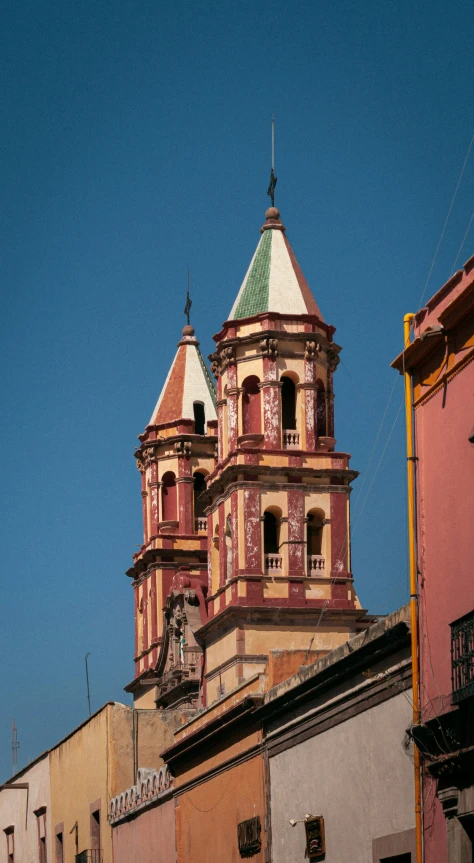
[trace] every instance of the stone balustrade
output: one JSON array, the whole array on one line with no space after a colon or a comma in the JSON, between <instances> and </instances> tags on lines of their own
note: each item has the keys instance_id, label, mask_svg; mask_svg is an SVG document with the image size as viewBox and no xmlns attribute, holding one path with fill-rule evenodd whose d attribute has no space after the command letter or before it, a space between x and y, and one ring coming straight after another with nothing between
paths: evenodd
<instances>
[{"instance_id":1,"label":"stone balustrade","mask_svg":"<svg viewBox=\"0 0 474 863\"><path fill-rule=\"evenodd\" d=\"M163 766L158 770L150 768L139 768L137 775L137 784L128 789L110 800L108 820L112 822L122 818L133 811L160 797L172 787L172 777L167 766Z\"/></svg>"},{"instance_id":2,"label":"stone balustrade","mask_svg":"<svg viewBox=\"0 0 474 863\"><path fill-rule=\"evenodd\" d=\"M269 554L265 554L265 574L282 574L282 555L275 553L271 553Z\"/></svg>"},{"instance_id":3,"label":"stone balustrade","mask_svg":"<svg viewBox=\"0 0 474 863\"><path fill-rule=\"evenodd\" d=\"M307 572L308 576L315 577L322 577L326 575L325 559L324 555L309 555L307 561Z\"/></svg>"},{"instance_id":4,"label":"stone balustrade","mask_svg":"<svg viewBox=\"0 0 474 863\"><path fill-rule=\"evenodd\" d=\"M300 449L300 435L298 431L294 430L283 430L283 449Z\"/></svg>"}]
</instances>

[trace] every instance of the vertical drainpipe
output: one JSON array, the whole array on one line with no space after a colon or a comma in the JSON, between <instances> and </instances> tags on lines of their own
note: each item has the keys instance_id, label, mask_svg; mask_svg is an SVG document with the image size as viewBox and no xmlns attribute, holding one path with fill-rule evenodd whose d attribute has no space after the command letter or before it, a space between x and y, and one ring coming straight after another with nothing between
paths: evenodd
<instances>
[{"instance_id":1,"label":"vertical drainpipe","mask_svg":"<svg viewBox=\"0 0 474 863\"><path fill-rule=\"evenodd\" d=\"M412 379L410 374L403 365L405 393L407 477L408 539L409 562L410 600L411 632L412 684L413 700L413 724L418 725L420 721L419 690L419 656L418 633L417 583L415 493L415 456L414 452ZM422 825L420 752L415 742L414 749L415 816L416 846L416 863L422 863ZM404 316L404 352L410 343L410 333L411 323L415 315L411 313Z\"/></svg>"}]
</instances>

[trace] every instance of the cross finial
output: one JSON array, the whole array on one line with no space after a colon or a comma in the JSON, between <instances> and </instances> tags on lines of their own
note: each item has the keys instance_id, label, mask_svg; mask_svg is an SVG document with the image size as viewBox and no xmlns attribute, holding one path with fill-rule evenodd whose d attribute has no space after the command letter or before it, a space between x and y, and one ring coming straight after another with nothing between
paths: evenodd
<instances>
[{"instance_id":1,"label":"cross finial","mask_svg":"<svg viewBox=\"0 0 474 863\"><path fill-rule=\"evenodd\" d=\"M187 319L187 324L190 325L190 313L192 305L192 302L190 298L190 290L189 292L190 284L190 273L188 268L188 287L187 291L186 304L184 309L184 313Z\"/></svg>"},{"instance_id":2,"label":"cross finial","mask_svg":"<svg viewBox=\"0 0 474 863\"><path fill-rule=\"evenodd\" d=\"M277 184L277 177L275 176L274 169L274 114L272 114L272 164L270 177L270 181L267 193L271 200L272 207L274 207L274 198L275 188Z\"/></svg>"}]
</instances>

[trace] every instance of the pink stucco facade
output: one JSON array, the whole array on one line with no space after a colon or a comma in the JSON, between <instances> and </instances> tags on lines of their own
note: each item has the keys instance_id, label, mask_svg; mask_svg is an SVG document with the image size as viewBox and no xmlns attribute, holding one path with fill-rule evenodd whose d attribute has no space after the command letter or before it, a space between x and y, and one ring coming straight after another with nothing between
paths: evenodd
<instances>
[{"instance_id":1,"label":"pink stucco facade","mask_svg":"<svg viewBox=\"0 0 474 863\"><path fill-rule=\"evenodd\" d=\"M427 303L417 315L414 322L413 341L405 354L405 362L413 377L416 457L417 557L419 578L420 686L421 718L423 726L431 720L460 709L453 705L451 671L451 623L474 611L474 444L470 440L474 425L474 257ZM426 768L423 778L424 859L429 863L444 863L458 858L452 850L448 852L447 830L451 828L437 794L439 790L439 776Z\"/></svg>"},{"instance_id":2,"label":"pink stucco facade","mask_svg":"<svg viewBox=\"0 0 474 863\"><path fill-rule=\"evenodd\" d=\"M175 807L174 798L172 797L162 804L140 812L139 817L130 818L114 825L112 830L114 863L173 863L176 859L175 828Z\"/></svg>"}]
</instances>

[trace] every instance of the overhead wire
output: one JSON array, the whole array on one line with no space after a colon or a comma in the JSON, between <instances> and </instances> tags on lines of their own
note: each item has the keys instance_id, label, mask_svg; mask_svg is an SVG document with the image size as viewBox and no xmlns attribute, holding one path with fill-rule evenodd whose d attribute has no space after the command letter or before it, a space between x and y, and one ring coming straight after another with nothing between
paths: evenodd
<instances>
[{"instance_id":1,"label":"overhead wire","mask_svg":"<svg viewBox=\"0 0 474 863\"><path fill-rule=\"evenodd\" d=\"M455 271L456 266L461 253L470 230L470 228L474 219L474 211L471 215L469 223L458 252L454 262L451 268L452 275Z\"/></svg>"},{"instance_id":2,"label":"overhead wire","mask_svg":"<svg viewBox=\"0 0 474 863\"><path fill-rule=\"evenodd\" d=\"M454 204L469 157L474 140L474 135L473 133L458 180L444 224L434 256L432 261L424 287L418 303L418 308L421 308L422 304L431 276L439 251Z\"/></svg>"}]
</instances>

